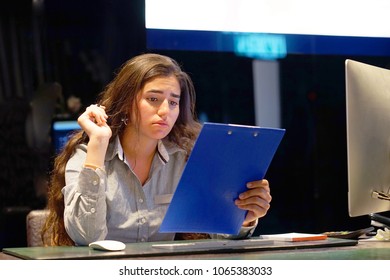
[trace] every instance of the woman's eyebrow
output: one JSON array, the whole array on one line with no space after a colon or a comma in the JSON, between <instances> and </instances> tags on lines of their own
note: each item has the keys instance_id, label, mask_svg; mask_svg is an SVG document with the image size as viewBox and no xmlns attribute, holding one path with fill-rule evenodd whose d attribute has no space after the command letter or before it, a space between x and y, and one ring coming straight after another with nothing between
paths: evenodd
<instances>
[{"instance_id":1,"label":"woman's eyebrow","mask_svg":"<svg viewBox=\"0 0 390 280\"><path fill-rule=\"evenodd\" d=\"M161 90L155 89L150 89L152 90L148 90L147 93L152 93L161 94L165 93ZM172 92L171 94L170 92L170 96L174 98L180 99L180 94L177 94Z\"/></svg>"},{"instance_id":2,"label":"woman's eyebrow","mask_svg":"<svg viewBox=\"0 0 390 280\"><path fill-rule=\"evenodd\" d=\"M180 94L171 93L170 95L175 98L180 99Z\"/></svg>"}]
</instances>

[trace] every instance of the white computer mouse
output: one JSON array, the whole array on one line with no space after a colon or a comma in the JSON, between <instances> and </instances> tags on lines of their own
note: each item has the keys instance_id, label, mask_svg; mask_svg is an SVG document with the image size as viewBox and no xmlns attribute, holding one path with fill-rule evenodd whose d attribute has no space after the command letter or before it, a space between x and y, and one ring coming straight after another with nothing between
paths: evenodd
<instances>
[{"instance_id":1,"label":"white computer mouse","mask_svg":"<svg viewBox=\"0 0 390 280\"><path fill-rule=\"evenodd\" d=\"M110 240L101 240L93 242L92 241L89 245L89 247L90 247L97 250L110 251L120 251L125 249L126 247L125 243L121 242L122 241Z\"/></svg>"}]
</instances>

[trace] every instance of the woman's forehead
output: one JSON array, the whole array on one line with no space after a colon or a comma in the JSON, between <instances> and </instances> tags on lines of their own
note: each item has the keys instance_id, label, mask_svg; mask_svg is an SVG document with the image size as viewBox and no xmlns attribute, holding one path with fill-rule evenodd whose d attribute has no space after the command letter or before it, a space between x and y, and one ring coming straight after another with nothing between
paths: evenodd
<instances>
[{"instance_id":1,"label":"woman's forehead","mask_svg":"<svg viewBox=\"0 0 390 280\"><path fill-rule=\"evenodd\" d=\"M153 88L159 89L160 87L161 89L166 88L175 89L175 91L180 91L177 93L180 93L181 88L181 84L179 80L176 76L172 75L170 76L162 76L156 77L146 82L145 83L142 88L143 90Z\"/></svg>"}]
</instances>

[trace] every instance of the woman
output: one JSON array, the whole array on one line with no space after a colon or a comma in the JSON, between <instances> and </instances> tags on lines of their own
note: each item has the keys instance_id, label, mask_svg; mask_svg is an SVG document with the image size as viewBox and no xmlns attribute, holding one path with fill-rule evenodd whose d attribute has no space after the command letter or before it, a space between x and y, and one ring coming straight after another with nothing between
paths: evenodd
<instances>
[{"instance_id":1,"label":"woman","mask_svg":"<svg viewBox=\"0 0 390 280\"><path fill-rule=\"evenodd\" d=\"M169 240L174 239L174 234L157 232L161 223L201 126L195 119L195 92L191 79L172 58L156 54L144 54L135 57L123 65L120 71L114 79L99 96L97 105L90 105L78 119L82 131L71 138L62 152L56 158L49 191L48 207L50 211L42 236L50 232L51 236L48 245L86 245L96 240L109 239L119 240L126 243L135 242ZM236 203L237 207L248 210L240 235L248 235L256 226L258 218L264 216L269 208L271 197L267 180L248 183L248 191L242 193Z\"/></svg>"}]
</instances>

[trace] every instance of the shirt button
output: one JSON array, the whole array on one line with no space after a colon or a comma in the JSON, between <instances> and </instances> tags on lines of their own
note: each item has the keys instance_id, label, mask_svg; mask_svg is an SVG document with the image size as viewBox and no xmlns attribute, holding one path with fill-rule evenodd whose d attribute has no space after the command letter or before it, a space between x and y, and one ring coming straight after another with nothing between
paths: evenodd
<instances>
[{"instance_id":1,"label":"shirt button","mask_svg":"<svg viewBox=\"0 0 390 280\"><path fill-rule=\"evenodd\" d=\"M144 224L146 221L146 219L144 218L141 219L141 224Z\"/></svg>"},{"instance_id":2,"label":"shirt button","mask_svg":"<svg viewBox=\"0 0 390 280\"><path fill-rule=\"evenodd\" d=\"M98 181L96 180L95 180L91 183L95 186L98 185Z\"/></svg>"},{"instance_id":3,"label":"shirt button","mask_svg":"<svg viewBox=\"0 0 390 280\"><path fill-rule=\"evenodd\" d=\"M96 209L95 211L95 208L91 208L90 212L91 210L91 213L95 213Z\"/></svg>"},{"instance_id":4,"label":"shirt button","mask_svg":"<svg viewBox=\"0 0 390 280\"><path fill-rule=\"evenodd\" d=\"M139 203L143 203L145 201L141 198L137 201L139 201Z\"/></svg>"}]
</instances>

